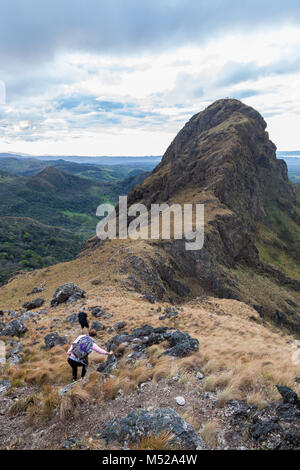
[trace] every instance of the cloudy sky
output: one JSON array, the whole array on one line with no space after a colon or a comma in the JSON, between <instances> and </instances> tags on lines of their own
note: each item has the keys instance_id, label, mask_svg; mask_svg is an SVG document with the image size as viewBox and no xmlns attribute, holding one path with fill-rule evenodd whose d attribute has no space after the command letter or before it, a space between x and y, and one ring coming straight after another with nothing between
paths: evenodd
<instances>
[{"instance_id":1,"label":"cloudy sky","mask_svg":"<svg viewBox=\"0 0 300 470\"><path fill-rule=\"evenodd\" d=\"M31 154L82 155L160 155L188 119L220 97L235 97L256 108L266 119L271 138L280 150L300 150L300 4L299 0L53 0L0 0L0 152L19 152ZM4 85L6 89L6 102L3 104Z\"/></svg>"}]
</instances>

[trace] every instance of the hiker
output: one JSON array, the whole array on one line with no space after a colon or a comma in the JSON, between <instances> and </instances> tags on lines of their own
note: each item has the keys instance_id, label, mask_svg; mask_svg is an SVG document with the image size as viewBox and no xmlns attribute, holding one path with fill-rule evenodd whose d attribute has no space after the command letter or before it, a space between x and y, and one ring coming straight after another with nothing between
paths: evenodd
<instances>
[{"instance_id":1,"label":"hiker","mask_svg":"<svg viewBox=\"0 0 300 470\"><path fill-rule=\"evenodd\" d=\"M87 318L88 318L87 314L83 311L81 311L78 316L78 320L81 326L82 332L83 334L83 329L86 328L89 330L89 324Z\"/></svg>"},{"instance_id":2,"label":"hiker","mask_svg":"<svg viewBox=\"0 0 300 470\"><path fill-rule=\"evenodd\" d=\"M67 353L68 362L72 369L73 377L73 381L77 381L77 371L78 367L82 367L82 371L81 375L82 379L86 373L88 365L88 355L93 351L105 355L112 355L114 352L108 352L102 349L94 343L94 339L89 336L85 335L79 335L76 339L72 344Z\"/></svg>"}]
</instances>

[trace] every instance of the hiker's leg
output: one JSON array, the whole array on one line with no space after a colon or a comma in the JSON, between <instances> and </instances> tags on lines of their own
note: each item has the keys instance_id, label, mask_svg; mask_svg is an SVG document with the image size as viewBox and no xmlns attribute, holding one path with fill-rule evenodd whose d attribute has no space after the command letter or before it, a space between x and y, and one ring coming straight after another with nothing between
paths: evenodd
<instances>
[{"instance_id":1,"label":"hiker's leg","mask_svg":"<svg viewBox=\"0 0 300 470\"><path fill-rule=\"evenodd\" d=\"M68 359L68 362L72 368L72 372L73 380L76 381L77 379L77 370L78 366L76 362L71 359Z\"/></svg>"},{"instance_id":2,"label":"hiker's leg","mask_svg":"<svg viewBox=\"0 0 300 470\"><path fill-rule=\"evenodd\" d=\"M83 378L86 374L87 369L85 365L82 366L82 370L81 377Z\"/></svg>"}]
</instances>

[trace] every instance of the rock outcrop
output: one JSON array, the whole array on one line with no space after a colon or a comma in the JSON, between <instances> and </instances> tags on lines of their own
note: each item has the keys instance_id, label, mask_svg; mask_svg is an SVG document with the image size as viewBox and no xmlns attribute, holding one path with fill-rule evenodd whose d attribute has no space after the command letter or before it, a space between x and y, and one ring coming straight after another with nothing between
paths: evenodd
<instances>
[{"instance_id":1,"label":"rock outcrop","mask_svg":"<svg viewBox=\"0 0 300 470\"><path fill-rule=\"evenodd\" d=\"M27 332L27 328L25 324L19 319L15 319L8 323L5 328L1 331L0 336L20 336L25 333Z\"/></svg>"},{"instance_id":2,"label":"rock outcrop","mask_svg":"<svg viewBox=\"0 0 300 470\"><path fill-rule=\"evenodd\" d=\"M45 300L41 298L37 298L29 302L24 303L23 306L26 310L31 310L42 307L43 303L44 305Z\"/></svg>"},{"instance_id":3,"label":"rock outcrop","mask_svg":"<svg viewBox=\"0 0 300 470\"><path fill-rule=\"evenodd\" d=\"M51 300L51 307L53 307L65 302L71 303L85 297L85 292L80 288L74 284L72 283L68 283L59 287L55 292Z\"/></svg>"},{"instance_id":4,"label":"rock outcrop","mask_svg":"<svg viewBox=\"0 0 300 470\"><path fill-rule=\"evenodd\" d=\"M150 412L146 410L135 410L128 414L128 416L119 420L115 419L107 423L104 430L99 430L96 434L96 438L104 439L106 444L110 444L116 442L130 444L139 442L142 437L147 437L152 434L157 435L166 431L171 433L170 438L167 444L170 449L175 448L191 450L204 450L206 447L204 442L188 422L181 417L176 411L171 408L162 408Z\"/></svg>"},{"instance_id":5,"label":"rock outcrop","mask_svg":"<svg viewBox=\"0 0 300 470\"><path fill-rule=\"evenodd\" d=\"M184 357L190 355L199 350L199 343L197 339L193 338L187 333L182 332L174 328L162 327L155 328L150 325L146 325L132 330L130 334L127 332L113 336L106 344L106 349L115 352L116 355L108 356L107 361L100 364L97 370L103 373L110 373L118 364L124 353L127 354L126 362L133 362L146 356L146 349L155 344L159 344L165 341L168 342L169 348L164 351L161 355L169 355L175 357ZM120 353L119 346L123 346Z\"/></svg>"},{"instance_id":6,"label":"rock outcrop","mask_svg":"<svg viewBox=\"0 0 300 470\"><path fill-rule=\"evenodd\" d=\"M286 162L276 158L276 147L269 139L264 118L255 110L235 99L223 99L217 101L203 111L193 116L175 138L167 150L161 162L144 182L132 190L128 196L128 204L141 203L150 208L152 204L204 204L205 216L204 247L200 250L186 251L185 240L178 239L150 241L151 245L164 250L165 256L160 253L163 262L157 259L151 259L153 270L147 270L141 261L134 274L137 287L143 275L151 287L146 294L166 298L165 290L170 289L176 298L194 296L197 290L195 283L187 285L186 279L195 279L200 290L207 294L244 301L253 305L258 305L274 322L277 310L283 313L280 319L282 325L300 332L299 304L300 284L290 274L295 275L294 260L300 258L299 246L296 242L295 227L299 230L299 211L293 186L288 179ZM287 301L294 303L292 307L286 305L278 291L278 298L270 297L268 293L262 300L255 292L248 292L247 280L243 274L268 277L275 285L285 286ZM283 252L288 260L276 266L269 264L271 258L280 259ZM137 264L135 254L125 262L124 267ZM278 256L274 256L274 250L278 252Z\"/></svg>"}]
</instances>

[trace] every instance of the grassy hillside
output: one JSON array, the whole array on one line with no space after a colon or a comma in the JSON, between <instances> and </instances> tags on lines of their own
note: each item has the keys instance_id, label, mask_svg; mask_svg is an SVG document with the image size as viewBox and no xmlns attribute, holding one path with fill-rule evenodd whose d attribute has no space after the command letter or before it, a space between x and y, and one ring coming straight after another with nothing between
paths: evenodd
<instances>
[{"instance_id":1,"label":"grassy hillside","mask_svg":"<svg viewBox=\"0 0 300 470\"><path fill-rule=\"evenodd\" d=\"M47 226L29 218L17 217L0 217L0 285L8 279L15 272L19 270L30 270L45 267L63 261L70 260L77 254L81 247L83 242L83 238L69 231L56 227Z\"/></svg>"},{"instance_id":2,"label":"grassy hillside","mask_svg":"<svg viewBox=\"0 0 300 470\"><path fill-rule=\"evenodd\" d=\"M296 279L299 279L300 253L299 247L300 233L300 186L294 183L293 187L296 194L296 200L295 211L292 215L282 208L279 201L274 200L267 206L267 219L266 224L258 224L257 229L257 245L262 260L269 264L274 265L282 270L289 276Z\"/></svg>"},{"instance_id":3,"label":"grassy hillside","mask_svg":"<svg viewBox=\"0 0 300 470\"><path fill-rule=\"evenodd\" d=\"M119 195L124 195L136 184L140 182L146 177L147 173L140 173L125 179L105 183L69 174L52 167L48 167L38 174L30 178L12 175L6 172L0 172L0 284L4 282L16 271L20 269L30 269L44 267L62 261L71 259L77 255L81 248L84 241L95 234L96 226L99 220L95 215L98 205L104 202L113 204L117 203Z\"/></svg>"},{"instance_id":4,"label":"grassy hillside","mask_svg":"<svg viewBox=\"0 0 300 470\"><path fill-rule=\"evenodd\" d=\"M241 435L241 445L256 449L260 444L254 441L248 442L248 422L230 419L235 408L231 400L245 400L249 406L255 406L259 409L281 399L275 384L286 385L299 393L300 385L294 378L299 375L299 366L290 361L295 350L293 337L266 323L253 308L235 300L202 296L173 306L179 314L171 319L158 319L169 303L149 304L139 293L126 288L129 273L120 272L120 268L129 255L146 256L157 249L146 243L115 240L90 254L86 253L76 260L19 276L1 289L1 308L20 311L28 293L37 285L45 283L43 294L47 314L25 321L28 330L20 340L24 348L21 353L22 363L14 365L7 363L2 378L12 381L13 386L2 401L10 406L9 413L3 413L1 447L14 445L18 448L60 448L67 436L73 436L91 448L108 448L95 438L96 431L114 417L123 418L133 409L174 407L205 439L209 447L229 447L224 437ZM122 358L119 364L108 377L95 371L104 358L91 353L89 371L85 379L79 382L66 395L60 396L57 392L71 380L71 370L66 361L66 351L79 332L79 325L66 323L66 317L84 306L87 312L96 304L113 317L100 317L105 329L97 332L96 343L103 347L116 333L110 333L110 327L119 321L126 321L125 332L146 324L156 327L173 327L188 333L199 341L199 350L186 357L178 358L162 355L167 344L151 345L146 351L146 356L131 362L125 361L130 350L123 343L116 354ZM50 299L57 287L66 282L74 282L86 291L86 298L72 306L63 304L54 308L49 308ZM43 337L53 331L53 324L58 333L67 337L68 343L46 351ZM183 396L187 403L181 409L175 402L176 396ZM216 443L212 445L209 436L215 436ZM196 378L199 371L204 379ZM237 447L236 441L230 447ZM10 318L5 314L4 321Z\"/></svg>"},{"instance_id":5,"label":"grassy hillside","mask_svg":"<svg viewBox=\"0 0 300 470\"><path fill-rule=\"evenodd\" d=\"M0 187L0 217L10 216L21 217L29 217L47 225L56 226L68 229L85 238L93 235L98 221L95 215L98 205L105 202L115 204L118 200L119 195L124 195L136 184L144 179L146 174L142 173L124 180L107 183L99 182L76 176L60 171L55 168L49 167L31 178L10 175L6 173L0 173L1 182Z\"/></svg>"}]
</instances>

